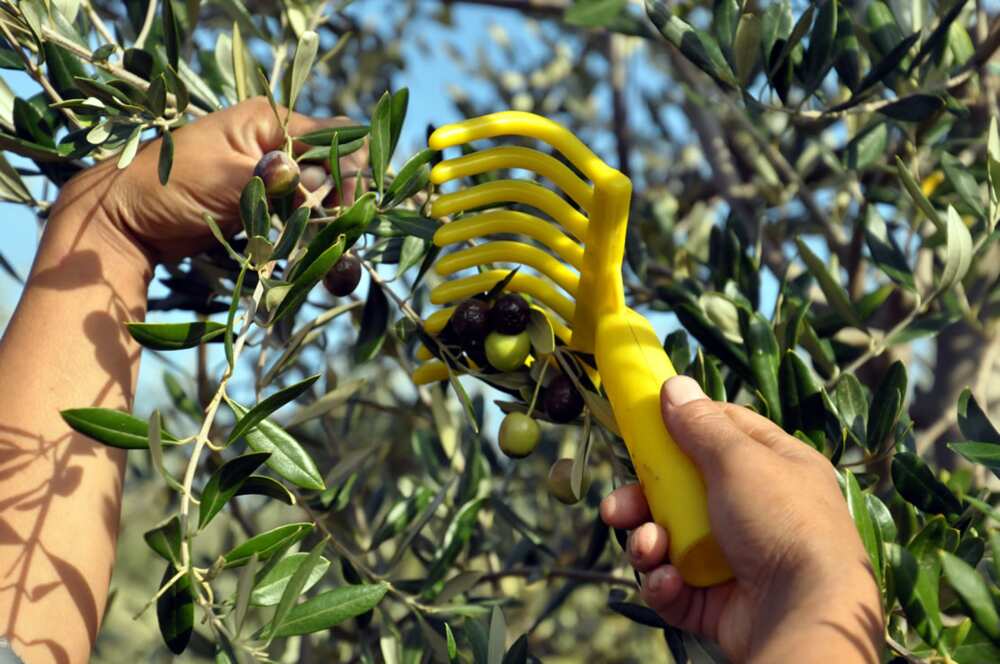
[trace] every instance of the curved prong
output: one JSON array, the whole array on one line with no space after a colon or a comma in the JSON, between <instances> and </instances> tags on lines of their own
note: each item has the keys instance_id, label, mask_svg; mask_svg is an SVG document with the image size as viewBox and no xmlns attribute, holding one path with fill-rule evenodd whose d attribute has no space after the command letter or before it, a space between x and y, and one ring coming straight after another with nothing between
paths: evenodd
<instances>
[{"instance_id":1,"label":"curved prong","mask_svg":"<svg viewBox=\"0 0 1000 664\"><path fill-rule=\"evenodd\" d=\"M456 158L445 160L434 166L431 172L431 181L437 185L454 179L476 175L499 169L525 169L549 179L559 187L583 208L589 210L593 200L593 188L582 180L570 169L552 156L531 148L515 146L503 146L478 151Z\"/></svg>"},{"instance_id":2,"label":"curved prong","mask_svg":"<svg viewBox=\"0 0 1000 664\"><path fill-rule=\"evenodd\" d=\"M430 299L433 304L444 304L460 300L489 290L509 274L510 270L494 269L472 276L441 283L430 292ZM571 321L575 307L574 302L560 294L549 282L532 275L516 273L505 290L515 292L523 292L532 295L553 310L565 321Z\"/></svg>"},{"instance_id":3,"label":"curved prong","mask_svg":"<svg viewBox=\"0 0 1000 664\"><path fill-rule=\"evenodd\" d=\"M509 179L490 182L458 191L442 195L435 200L431 207L430 216L437 218L476 208L484 207L500 203L521 203L539 209L561 224L576 238L582 240L586 237L587 218L552 191L540 185L526 181Z\"/></svg>"},{"instance_id":4,"label":"curved prong","mask_svg":"<svg viewBox=\"0 0 1000 664\"><path fill-rule=\"evenodd\" d=\"M568 130L554 121L532 113L512 111L499 112L440 127L427 139L430 149L439 150L476 140L506 135L528 136L546 142L560 152L596 185L619 173L607 165Z\"/></svg>"},{"instance_id":5,"label":"curved prong","mask_svg":"<svg viewBox=\"0 0 1000 664\"><path fill-rule=\"evenodd\" d=\"M447 276L464 269L494 263L513 263L532 267L556 283L571 296L575 297L580 276L569 269L561 262L549 254L533 246L517 241L494 241L467 248L440 258L435 265L435 271L442 276Z\"/></svg>"},{"instance_id":6,"label":"curved prong","mask_svg":"<svg viewBox=\"0 0 1000 664\"><path fill-rule=\"evenodd\" d=\"M510 210L492 210L483 213L467 216L456 221L445 224L435 232L434 241L439 247L493 234L509 233L527 236L533 238L553 251L562 259L578 270L582 269L583 259L583 247L574 241L553 224L539 217L527 213Z\"/></svg>"},{"instance_id":7,"label":"curved prong","mask_svg":"<svg viewBox=\"0 0 1000 664\"><path fill-rule=\"evenodd\" d=\"M422 385L449 379L449 371L447 365L443 362L439 360L431 360L417 367L411 375L412 381L417 385Z\"/></svg>"}]
</instances>

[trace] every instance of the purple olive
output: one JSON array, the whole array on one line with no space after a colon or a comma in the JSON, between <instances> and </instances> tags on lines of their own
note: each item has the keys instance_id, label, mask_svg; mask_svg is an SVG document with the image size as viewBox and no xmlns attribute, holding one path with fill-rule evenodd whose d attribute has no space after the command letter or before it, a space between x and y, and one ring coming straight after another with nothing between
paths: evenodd
<instances>
[{"instance_id":1,"label":"purple olive","mask_svg":"<svg viewBox=\"0 0 1000 664\"><path fill-rule=\"evenodd\" d=\"M263 180L268 197L276 198L283 197L295 191L300 181L300 169L297 163L286 153L282 151L276 150L267 153L260 159L254 170L254 175L258 176Z\"/></svg>"}]
</instances>

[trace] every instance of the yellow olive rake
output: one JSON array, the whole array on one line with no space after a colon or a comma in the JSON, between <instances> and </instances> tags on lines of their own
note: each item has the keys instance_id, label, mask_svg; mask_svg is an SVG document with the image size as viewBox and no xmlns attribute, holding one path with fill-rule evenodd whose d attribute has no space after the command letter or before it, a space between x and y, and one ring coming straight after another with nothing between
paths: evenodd
<instances>
[{"instance_id":1,"label":"yellow olive rake","mask_svg":"<svg viewBox=\"0 0 1000 664\"><path fill-rule=\"evenodd\" d=\"M731 572L710 530L704 483L692 462L676 445L662 422L659 395L663 381L676 374L652 326L643 316L626 306L621 273L631 192L631 180L602 161L574 135L556 122L531 113L504 111L441 127L429 137L429 146L436 150L500 136L527 136L549 144L575 166L591 185L554 157L529 148L510 146L495 147L443 161L432 168L431 181L438 184L499 169L526 169L555 183L579 209L550 189L526 180L496 180L439 196L431 206L431 215L440 218L484 208L441 226L433 240L440 247L501 234L527 236L552 252L523 242L506 240L489 241L450 253L436 261L435 271L443 276L493 263L514 263L528 266L546 278L518 272L509 283L506 290L529 294L545 306L556 336L572 349L594 355L601 384L608 397L655 520L670 532L670 559L688 583L698 586L714 585L731 577ZM509 270L487 269L476 274L443 282L432 290L430 298L435 305L447 305L489 290L507 275ZM448 367L422 347L417 358L425 362L414 371L413 379L418 385L448 378ZM455 307L445 307L427 318L424 328L433 336L444 329ZM568 230L569 236L551 222L528 213L495 207L513 202L539 210Z\"/></svg>"}]
</instances>

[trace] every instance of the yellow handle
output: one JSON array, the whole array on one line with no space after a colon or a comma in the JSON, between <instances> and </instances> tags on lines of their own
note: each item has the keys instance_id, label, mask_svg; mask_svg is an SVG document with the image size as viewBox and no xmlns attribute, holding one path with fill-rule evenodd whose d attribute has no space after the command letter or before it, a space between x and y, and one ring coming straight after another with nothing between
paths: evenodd
<instances>
[{"instance_id":1,"label":"yellow handle","mask_svg":"<svg viewBox=\"0 0 1000 664\"><path fill-rule=\"evenodd\" d=\"M710 586L731 578L732 573L711 532L704 483L694 464L678 447L666 429L662 418L659 395L663 382L676 373L651 325L644 317L629 308L623 314L601 317L598 322L595 357L604 388L611 402L619 429L627 446L654 520L668 531L670 562L676 566L687 583L696 586Z\"/></svg>"}]
</instances>

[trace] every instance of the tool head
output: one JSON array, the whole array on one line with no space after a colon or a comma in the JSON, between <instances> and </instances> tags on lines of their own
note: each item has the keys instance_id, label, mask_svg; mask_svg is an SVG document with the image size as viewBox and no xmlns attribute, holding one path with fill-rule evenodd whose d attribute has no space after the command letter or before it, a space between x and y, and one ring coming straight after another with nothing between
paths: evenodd
<instances>
[{"instance_id":1,"label":"tool head","mask_svg":"<svg viewBox=\"0 0 1000 664\"><path fill-rule=\"evenodd\" d=\"M438 229L433 242L441 247L502 235L514 235L532 240L542 248L521 240L500 239L472 245L440 258L434 269L444 277L466 269L488 267L477 274L444 282L431 291L431 303L445 305L487 291L508 274L508 270L487 268L496 262L527 266L541 276L518 272L507 285L506 290L530 294L543 307L559 338L576 350L592 354L598 317L625 309L621 275L631 184L623 174L607 165L568 130L552 120L530 113L506 111L443 126L429 136L429 146L436 150L503 136L519 136L537 139L560 154L569 165L542 151L520 146L492 147L438 163L431 172L431 181L438 184L499 170L524 169L556 185L559 193L527 179L499 179L438 196L431 207L431 215L437 218L462 215ZM439 363L419 368L413 379L426 383L446 375L446 368ZM443 329L451 312L430 317L424 326L431 335ZM549 218L504 207L513 204L533 208ZM421 351L420 360L431 356L426 350Z\"/></svg>"}]
</instances>

